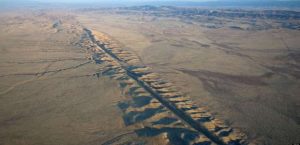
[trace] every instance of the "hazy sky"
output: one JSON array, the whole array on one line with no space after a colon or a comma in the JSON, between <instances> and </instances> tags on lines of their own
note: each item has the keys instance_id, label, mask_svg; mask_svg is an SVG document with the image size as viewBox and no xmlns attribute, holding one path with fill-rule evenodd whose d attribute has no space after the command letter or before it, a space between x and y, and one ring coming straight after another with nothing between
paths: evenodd
<instances>
[{"instance_id":1,"label":"hazy sky","mask_svg":"<svg viewBox=\"0 0 300 145\"><path fill-rule=\"evenodd\" d=\"M127 2L125 1L134 2L141 2L158 1L190 1L197 2L214 1L236 1L240 2L247 1L286 1L284 0L31 0L31 1L48 2L108 2L112 1L119 2ZM291 1L300 1L300 0L288 0ZM13 0L16 1L25 1L23 0ZM14 1L12 0L11 0L9 1ZM0 0L1 1L3 0Z\"/></svg>"},{"instance_id":2,"label":"hazy sky","mask_svg":"<svg viewBox=\"0 0 300 145\"><path fill-rule=\"evenodd\" d=\"M159 1L188 1L186 0L36 0L34 1L49 2L73 2L71 3L78 2L109 2L113 1L118 2L144 2ZM217 1L215 0L187 0L190 1L196 1L200 2L207 1Z\"/></svg>"},{"instance_id":3,"label":"hazy sky","mask_svg":"<svg viewBox=\"0 0 300 145\"><path fill-rule=\"evenodd\" d=\"M296 7L300 8L300 0L0 0L0 7L3 6L28 5L37 4L38 1L41 4L48 4L49 2L55 5L66 4L74 4L78 6L103 6L103 7L108 6L122 6L145 5L158 5L156 6L162 5L185 6L222 6L220 7L227 6L243 6L258 7L256 6L270 7L274 6L279 7L283 6L284 7ZM283 2L281 1L293 1L291 2ZM201 2L208 2L207 4L203 3ZM215 1L220 1L218 2L214 2ZM62 5L60 6L64 6L66 5ZM30 3L27 2L29 1ZM235 3L230 3L233 2Z\"/></svg>"},{"instance_id":4,"label":"hazy sky","mask_svg":"<svg viewBox=\"0 0 300 145\"><path fill-rule=\"evenodd\" d=\"M285 0L0 0L0 2L19 2L28 1L45 2L62 2L75 3L81 2L79 3L94 2L122 2L151 2L155 1L156 2L173 1L180 1L185 2L183 1L196 2L203 2L220 1L234 1L238 2L253 1L287 1ZM300 0L287 0L290 1L300 1Z\"/></svg>"}]
</instances>

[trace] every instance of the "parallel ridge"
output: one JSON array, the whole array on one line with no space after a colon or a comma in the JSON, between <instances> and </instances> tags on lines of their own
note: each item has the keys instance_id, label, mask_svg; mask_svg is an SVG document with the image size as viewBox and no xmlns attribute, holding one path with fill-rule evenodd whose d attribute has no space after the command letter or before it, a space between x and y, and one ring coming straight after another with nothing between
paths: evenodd
<instances>
[{"instance_id":1,"label":"parallel ridge","mask_svg":"<svg viewBox=\"0 0 300 145\"><path fill-rule=\"evenodd\" d=\"M197 106L192 102L190 100L189 96L185 96L180 92L170 83L165 81L160 78L159 74L151 72L151 68L145 66L140 64L139 58L128 51L121 48L119 44L105 34L93 31L86 29L84 29L87 34L93 43L96 44L98 49L93 50L97 53L91 58L96 62L101 61L107 61L112 63L109 69L107 69L105 73L111 73L112 76L117 79L121 79L125 81L125 82L129 80L121 78L128 76L132 79L126 83L131 83L135 82L160 102L164 106L192 128L199 132L204 134L204 135L215 143L222 145L241 145L248 144L246 141L247 138L245 134L240 131L240 130L232 128L223 121L214 117L206 108Z\"/></svg>"},{"instance_id":2,"label":"parallel ridge","mask_svg":"<svg viewBox=\"0 0 300 145\"><path fill-rule=\"evenodd\" d=\"M140 127L135 128L135 131L138 136L145 137L151 137L151 139L155 140L155 144L169 144L192 145L217 145L203 134L192 128L185 123L181 120L156 99L142 87L133 79L127 75L126 71L121 65L121 64L92 42L89 36L85 33L81 36L81 40L78 45L86 49L88 54L87 56L102 67L95 75L98 77L103 76L107 76L118 81L121 89L124 96L128 96L129 99L118 103L118 107L123 111L123 119L126 126L131 125L136 125ZM114 138L104 142L103 145L116 144L126 144L120 138ZM138 145L140 143L135 141Z\"/></svg>"}]
</instances>

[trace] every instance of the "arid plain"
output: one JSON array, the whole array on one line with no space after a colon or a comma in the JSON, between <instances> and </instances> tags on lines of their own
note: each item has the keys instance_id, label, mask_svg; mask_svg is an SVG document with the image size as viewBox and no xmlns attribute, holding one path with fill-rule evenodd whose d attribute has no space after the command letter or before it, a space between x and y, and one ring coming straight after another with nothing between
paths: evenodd
<instances>
[{"instance_id":1,"label":"arid plain","mask_svg":"<svg viewBox=\"0 0 300 145\"><path fill-rule=\"evenodd\" d=\"M290 12L287 18L276 18L287 11L282 10L273 12L258 10L215 10L184 8L143 6L139 7L100 9L53 9L9 10L0 12L0 62L0 145L81 145L138 144L251 144L282 145L300 142L300 80L300 41L300 21L296 12ZM238 15L241 13L258 13L263 15ZM217 15L223 13L229 15Z\"/></svg>"}]
</instances>

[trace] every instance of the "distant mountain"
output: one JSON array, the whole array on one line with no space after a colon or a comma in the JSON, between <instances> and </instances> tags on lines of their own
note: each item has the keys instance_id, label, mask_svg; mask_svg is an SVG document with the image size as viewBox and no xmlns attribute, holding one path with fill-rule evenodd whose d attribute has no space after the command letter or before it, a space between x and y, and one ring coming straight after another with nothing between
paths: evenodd
<instances>
[{"instance_id":1,"label":"distant mountain","mask_svg":"<svg viewBox=\"0 0 300 145\"><path fill-rule=\"evenodd\" d=\"M291 8L300 9L300 0L289 0L287 1L281 0L228 0L0 0L0 6L18 6L16 5L26 6L40 4L51 4L57 6L65 6L88 7L114 7L147 5L162 6L186 6L219 7L229 7L242 8L246 7L257 8L274 8L272 7L281 8Z\"/></svg>"}]
</instances>

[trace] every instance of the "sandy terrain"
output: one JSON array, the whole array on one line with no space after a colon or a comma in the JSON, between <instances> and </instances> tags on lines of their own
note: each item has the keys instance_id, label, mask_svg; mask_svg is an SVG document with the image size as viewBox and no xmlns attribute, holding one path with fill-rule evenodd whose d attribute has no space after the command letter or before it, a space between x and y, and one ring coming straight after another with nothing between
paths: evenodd
<instances>
[{"instance_id":1,"label":"sandy terrain","mask_svg":"<svg viewBox=\"0 0 300 145\"><path fill-rule=\"evenodd\" d=\"M0 145L11 145L98 144L221 144L246 144L250 143L279 145L299 142L300 127L299 72L299 31L285 28L261 30L242 30L225 27L214 29L203 26L201 22L187 23L176 17L159 17L150 15L121 13L97 11L31 10L33 11L5 12L0 14L0 139Z\"/></svg>"},{"instance_id":2,"label":"sandy terrain","mask_svg":"<svg viewBox=\"0 0 300 145\"><path fill-rule=\"evenodd\" d=\"M57 15L52 19L51 15L43 16L36 16L31 13L27 13L22 15L16 13L1 18L7 21L1 21L1 63L1 67L0 120L0 145L26 145L33 144L37 145L70 144L98 144L123 134L127 134L132 135L132 129L124 127L121 111L117 108L117 102L123 99L118 88L117 83L107 78L98 78L92 75L102 66L95 66L90 60L86 59L86 51L71 43L78 41L78 35L82 30L72 29L67 25L74 23L64 19L65 25L60 26L61 32L51 26L55 21L62 17Z\"/></svg>"},{"instance_id":3,"label":"sandy terrain","mask_svg":"<svg viewBox=\"0 0 300 145\"><path fill-rule=\"evenodd\" d=\"M82 22L84 26L104 32L112 36L140 56L141 59L144 64L153 68L168 80L172 82L183 91L189 94L192 98L200 106L208 106L212 112L228 121L234 126L244 129L252 137L259 140L263 140L267 144L286 144L296 142L299 138L299 82L298 68L299 40L300 34L298 30L280 29L274 29L258 31L244 31L227 28L215 29L211 29L199 26L199 24L186 24L175 18L156 17L141 15L131 15L95 12L90 12L85 15L79 14L78 19Z\"/></svg>"}]
</instances>

